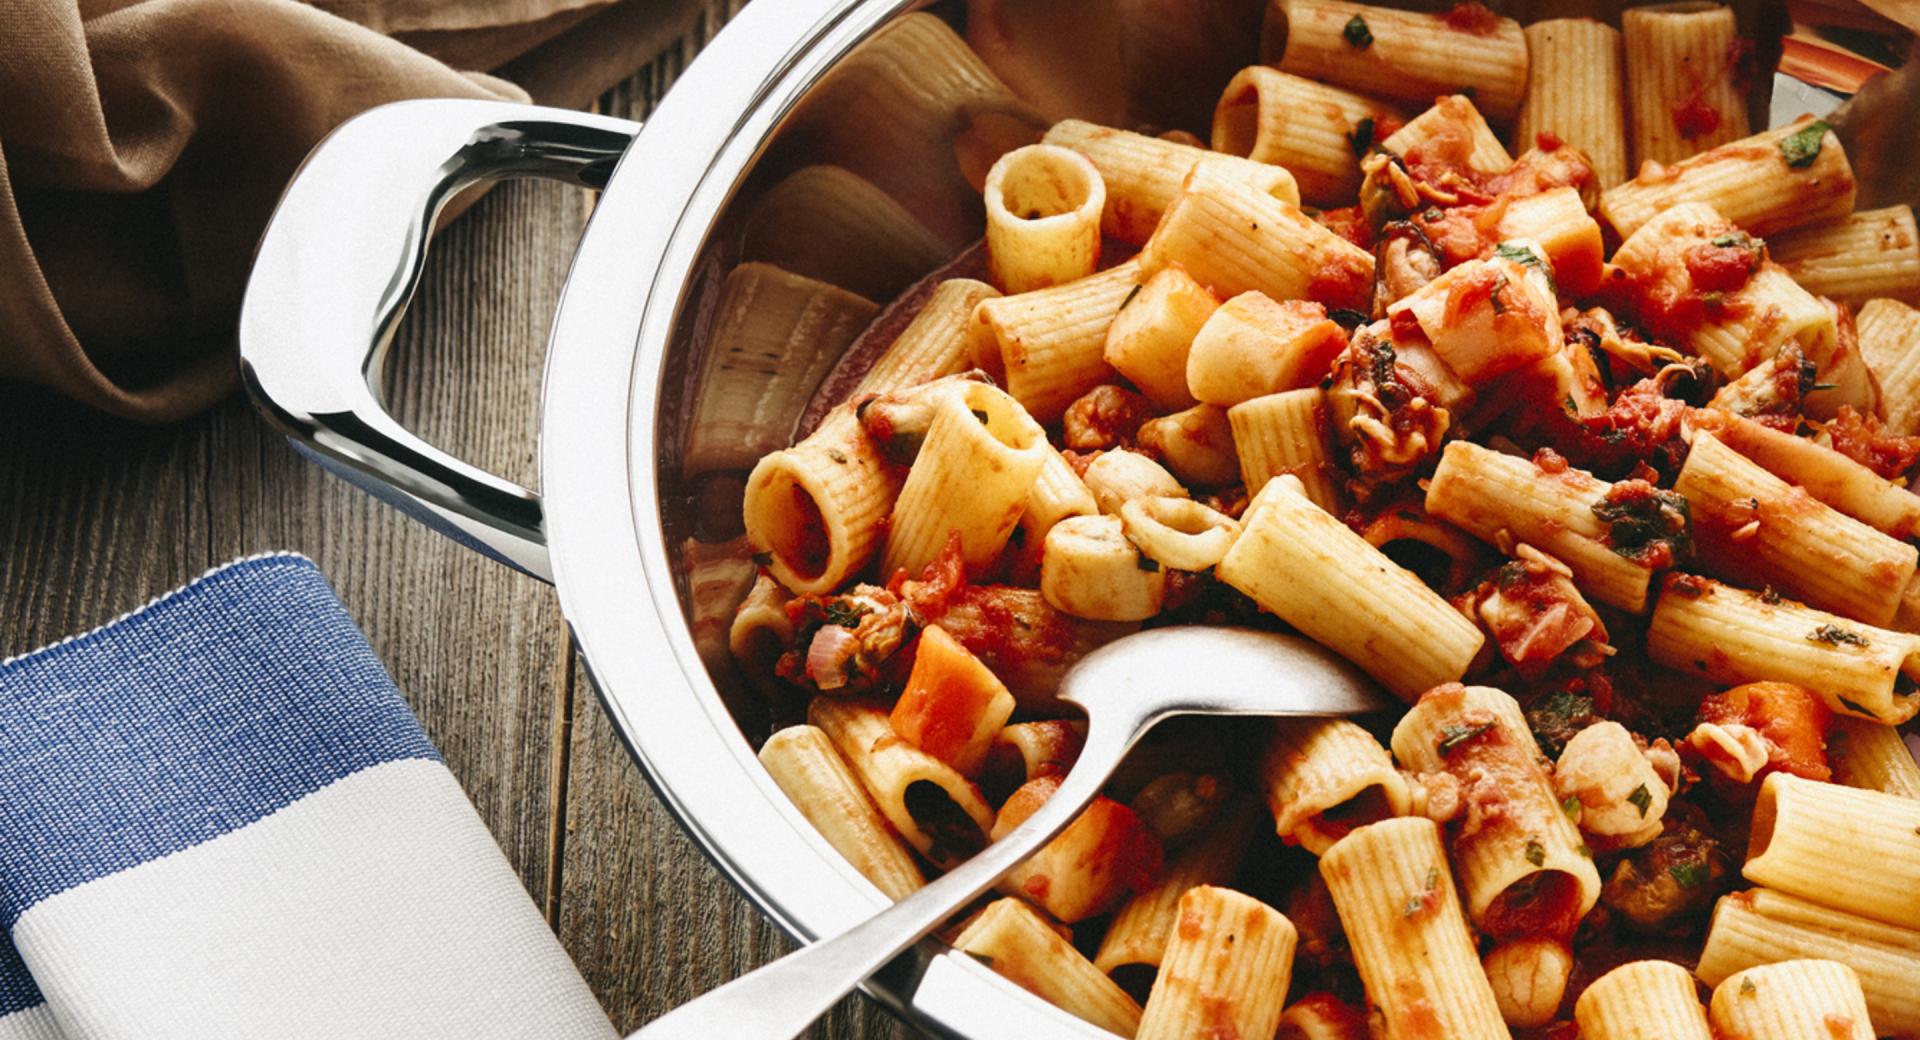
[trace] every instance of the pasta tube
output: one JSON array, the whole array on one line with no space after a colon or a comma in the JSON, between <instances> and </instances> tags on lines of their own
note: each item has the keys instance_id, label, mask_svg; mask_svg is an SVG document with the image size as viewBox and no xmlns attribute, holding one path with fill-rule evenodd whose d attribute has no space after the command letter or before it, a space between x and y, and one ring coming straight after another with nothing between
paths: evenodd
<instances>
[{"instance_id":1,"label":"pasta tube","mask_svg":"<svg viewBox=\"0 0 1920 1040\"><path fill-rule=\"evenodd\" d=\"M895 736L884 708L853 699L815 697L809 706L808 721L827 735L893 828L927 859L947 870L986 846L995 815L972 783L945 763Z\"/></svg>"},{"instance_id":2,"label":"pasta tube","mask_svg":"<svg viewBox=\"0 0 1920 1040\"><path fill-rule=\"evenodd\" d=\"M1749 123L1735 68L1741 45L1733 9L1710 3L1684 2L1629 9L1621 14L1632 137L1632 160L1635 168L1648 161L1668 165L1747 135Z\"/></svg>"},{"instance_id":3,"label":"pasta tube","mask_svg":"<svg viewBox=\"0 0 1920 1040\"><path fill-rule=\"evenodd\" d=\"M1216 309L1193 339L1187 359L1186 378L1189 390L1200 402L1226 407L1263 395L1314 386L1325 376L1333 360L1346 346L1346 335L1319 304L1294 299L1280 304L1256 290L1235 296Z\"/></svg>"},{"instance_id":4,"label":"pasta tube","mask_svg":"<svg viewBox=\"0 0 1920 1040\"><path fill-rule=\"evenodd\" d=\"M1157 882L1133 897L1114 915L1093 962L1102 970L1122 981L1136 969L1158 970L1178 918L1181 896L1196 886L1229 884L1245 855L1256 824L1257 809L1251 800L1237 799L1229 803L1210 826L1169 861Z\"/></svg>"},{"instance_id":5,"label":"pasta tube","mask_svg":"<svg viewBox=\"0 0 1920 1040\"><path fill-rule=\"evenodd\" d=\"M1374 257L1305 215L1296 205L1258 191L1207 165L1194 170L1143 248L1139 261L1148 276L1178 263L1197 281L1223 297L1257 290L1276 300L1311 299L1330 308L1365 308L1372 288Z\"/></svg>"},{"instance_id":6,"label":"pasta tube","mask_svg":"<svg viewBox=\"0 0 1920 1040\"><path fill-rule=\"evenodd\" d=\"M1786 772L1774 772L1762 784L1755 804L1744 876L1756 883L1848 912L1907 928L1920 929L1920 858L1912 854L1920 828L1920 801L1801 778ZM1835 883L1833 849L1844 847L1855 866L1844 883Z\"/></svg>"},{"instance_id":7,"label":"pasta tube","mask_svg":"<svg viewBox=\"0 0 1920 1040\"><path fill-rule=\"evenodd\" d=\"M968 382L941 396L928 433L893 507L889 537L882 558L882 575L889 576L902 569L915 576L937 557L956 532L967 567L978 572L997 559L1025 505L1044 460L1045 433L1008 394L986 384Z\"/></svg>"},{"instance_id":8,"label":"pasta tube","mask_svg":"<svg viewBox=\"0 0 1920 1040\"><path fill-rule=\"evenodd\" d=\"M1269 43L1282 37L1275 23L1284 18L1284 53L1263 45L1263 60L1286 72L1410 104L1429 104L1436 95L1471 90L1476 103L1495 121L1510 122L1520 109L1528 84L1527 42L1517 21L1492 16L1453 18L1335 0L1269 0L1265 38Z\"/></svg>"},{"instance_id":9,"label":"pasta tube","mask_svg":"<svg viewBox=\"0 0 1920 1040\"><path fill-rule=\"evenodd\" d=\"M752 468L765 456L787 446L794 432L794 423L818 385L878 310L871 301L826 283L787 272L768 264L746 263L730 271L721 290L707 351L703 355L683 469L687 475Z\"/></svg>"},{"instance_id":10,"label":"pasta tube","mask_svg":"<svg viewBox=\"0 0 1920 1040\"><path fill-rule=\"evenodd\" d=\"M899 334L862 378L850 399L857 400L867 393L886 394L905 390L945 376L961 374L970 367L968 333L974 307L983 300L1001 295L989 284L971 279L947 279L938 284L911 323Z\"/></svg>"},{"instance_id":11,"label":"pasta tube","mask_svg":"<svg viewBox=\"0 0 1920 1040\"><path fill-rule=\"evenodd\" d=\"M1391 744L1396 759L1409 771L1449 773L1462 784L1467 819L1452 847L1470 918L1484 931L1497 939L1539 937L1565 940L1600 897L1601 877L1573 824L1563 811L1532 733L1516 700L1498 689L1450 684L1428 691L1394 728Z\"/></svg>"},{"instance_id":12,"label":"pasta tube","mask_svg":"<svg viewBox=\"0 0 1920 1040\"><path fill-rule=\"evenodd\" d=\"M1695 550L1705 570L1752 586L1768 585L1811 606L1883 627L1891 622L1920 556L1920 550L1829 507L1734 451L1705 430L1697 430L1674 488L1690 505Z\"/></svg>"},{"instance_id":13,"label":"pasta tube","mask_svg":"<svg viewBox=\"0 0 1920 1040\"><path fill-rule=\"evenodd\" d=\"M1604 191L1599 212L1624 240L1659 215L1686 202L1706 204L1748 234L1764 237L1798 227L1844 218L1853 211L1857 185L1841 144L1824 123L1801 122L1725 144Z\"/></svg>"},{"instance_id":14,"label":"pasta tube","mask_svg":"<svg viewBox=\"0 0 1920 1040\"><path fill-rule=\"evenodd\" d=\"M1628 168L1621 34L1612 27L1583 17L1535 21L1524 28L1530 59L1529 86L1513 137L1519 142L1532 142L1544 131L1583 151L1592 163L1598 185L1604 189L1627 180Z\"/></svg>"},{"instance_id":15,"label":"pasta tube","mask_svg":"<svg viewBox=\"0 0 1920 1040\"><path fill-rule=\"evenodd\" d=\"M1319 856L1355 828L1390 817L1409 815L1412 796L1405 778L1396 768L1379 742L1357 724L1343 719L1276 719L1259 768L1278 836Z\"/></svg>"},{"instance_id":16,"label":"pasta tube","mask_svg":"<svg viewBox=\"0 0 1920 1040\"><path fill-rule=\"evenodd\" d=\"M1071 925L1104 912L1128 896L1149 886L1162 867L1162 850L1154 834L1131 808L1103 796L1095 799L1067 828L1003 879L998 888L1005 893L1030 899L1057 919ZM998 841L1039 809L1059 788L1059 776L1041 776L1020 787L1001 808L991 833Z\"/></svg>"},{"instance_id":17,"label":"pasta tube","mask_svg":"<svg viewBox=\"0 0 1920 1040\"><path fill-rule=\"evenodd\" d=\"M1433 105L1382 141L1385 151L1412 161L1423 159L1451 161L1479 173L1494 174L1504 172L1513 165L1513 159L1471 100L1459 94L1451 94L1434 100Z\"/></svg>"},{"instance_id":18,"label":"pasta tube","mask_svg":"<svg viewBox=\"0 0 1920 1040\"><path fill-rule=\"evenodd\" d=\"M1646 652L1655 663L1725 685L1772 680L1802 685L1818 693L1833 711L1898 725L1920 712L1920 698L1897 687L1898 677L1920 678L1920 644L1913 635L1868 626L1789 601L1689 575L1671 574L1666 579L1647 634Z\"/></svg>"},{"instance_id":19,"label":"pasta tube","mask_svg":"<svg viewBox=\"0 0 1920 1040\"><path fill-rule=\"evenodd\" d=\"M1575 1017L1583 1040L1712 1040L1707 1017L1697 997L1694 979L1686 969L1669 961L1643 960L1620 965L1591 983L1575 1003Z\"/></svg>"},{"instance_id":20,"label":"pasta tube","mask_svg":"<svg viewBox=\"0 0 1920 1040\"><path fill-rule=\"evenodd\" d=\"M1920 297L1920 236L1911 207L1902 205L1856 212L1832 223L1805 227L1770 238L1768 244L1770 257L1785 268L1795 281L1815 295L1828 297L1857 308L1878 297L1913 301Z\"/></svg>"},{"instance_id":21,"label":"pasta tube","mask_svg":"<svg viewBox=\"0 0 1920 1040\"><path fill-rule=\"evenodd\" d=\"M885 522L899 492L901 481L862 428L850 404L831 411L818 429L797 445L765 455L753 469L744 492L743 514L746 536L754 551L766 554L770 573L795 594L828 594L865 568L882 539Z\"/></svg>"},{"instance_id":22,"label":"pasta tube","mask_svg":"<svg viewBox=\"0 0 1920 1040\"><path fill-rule=\"evenodd\" d=\"M1140 267L1133 260L1096 275L1060 286L982 301L975 309L971 348L976 364L1004 375L1007 390L1040 422L1056 422L1074 400L1109 377L1103 354L1111 324L1140 279Z\"/></svg>"},{"instance_id":23,"label":"pasta tube","mask_svg":"<svg viewBox=\"0 0 1920 1040\"><path fill-rule=\"evenodd\" d=\"M779 730L765 742L758 757L775 782L827 842L891 900L901 900L923 886L924 879L904 841L881 814L823 731L808 724Z\"/></svg>"},{"instance_id":24,"label":"pasta tube","mask_svg":"<svg viewBox=\"0 0 1920 1040\"><path fill-rule=\"evenodd\" d=\"M1860 353L1881 387L1888 430L1905 435L1920 433L1920 311L1892 299L1874 299L1861 308L1856 324Z\"/></svg>"},{"instance_id":25,"label":"pasta tube","mask_svg":"<svg viewBox=\"0 0 1920 1040\"><path fill-rule=\"evenodd\" d=\"M1255 495L1275 476L1289 475L1300 481L1303 492L1317 507L1336 515L1339 508L1338 467L1334 464L1328 431L1325 392L1318 388L1305 388L1251 399L1232 406L1227 413L1239 462L1241 477L1248 492Z\"/></svg>"},{"instance_id":26,"label":"pasta tube","mask_svg":"<svg viewBox=\"0 0 1920 1040\"><path fill-rule=\"evenodd\" d=\"M1411 699L1429 687L1461 677L1485 640L1481 630L1430 589L1307 498L1298 480L1283 476L1268 482L1242 516L1243 532L1216 569L1217 576L1302 632L1348 658L1403 699Z\"/></svg>"},{"instance_id":27,"label":"pasta tube","mask_svg":"<svg viewBox=\"0 0 1920 1040\"><path fill-rule=\"evenodd\" d=\"M1710 409L1691 412L1687 423L1696 429L1708 429L1717 440L1824 504L1903 541L1920 531L1920 498L1885 479L1855 460L1809 438L1800 437L1724 411Z\"/></svg>"},{"instance_id":28,"label":"pasta tube","mask_svg":"<svg viewBox=\"0 0 1920 1040\"><path fill-rule=\"evenodd\" d=\"M1041 570L1041 590L1049 605L1067 614L1102 621L1140 621L1160 612L1164 593L1165 572L1126 539L1120 517L1101 515L1068 518L1054 525L1047 535Z\"/></svg>"},{"instance_id":29,"label":"pasta tube","mask_svg":"<svg viewBox=\"0 0 1920 1040\"><path fill-rule=\"evenodd\" d=\"M1057 1007L1100 1028L1124 1036L1132 1036L1140 1023L1140 1006L1025 902L1006 897L989 905L953 940L954 947L973 956L998 973Z\"/></svg>"},{"instance_id":30,"label":"pasta tube","mask_svg":"<svg viewBox=\"0 0 1920 1040\"><path fill-rule=\"evenodd\" d=\"M832 165L811 165L801 168L771 188L755 203L742 236L743 259L769 263L791 272L834 285L873 300L889 300L899 295L916 278L947 261L950 249L912 213L880 188L851 171Z\"/></svg>"},{"instance_id":31,"label":"pasta tube","mask_svg":"<svg viewBox=\"0 0 1920 1040\"><path fill-rule=\"evenodd\" d=\"M1287 917L1253 898L1228 889L1202 885L1188 890L1179 900L1178 919L1140 1023L1137 1040L1178 1040L1204 1034L1267 1038L1276 1032L1287 992L1297 934Z\"/></svg>"},{"instance_id":32,"label":"pasta tube","mask_svg":"<svg viewBox=\"0 0 1920 1040\"><path fill-rule=\"evenodd\" d=\"M1362 181L1358 158L1374 143L1405 122L1405 116L1392 107L1351 92L1264 66L1248 66L1233 77L1215 107L1210 140L1214 150L1284 167L1297 178L1302 201L1317 206L1334 206L1352 201Z\"/></svg>"},{"instance_id":33,"label":"pasta tube","mask_svg":"<svg viewBox=\"0 0 1920 1040\"><path fill-rule=\"evenodd\" d=\"M1576 188L1560 187L1509 201L1494 230L1503 244L1495 246L1495 253L1522 255L1512 243L1524 242L1538 245L1553 273L1552 287L1569 298L1592 295L1601 285L1604 270L1602 233L1598 222L1593 219Z\"/></svg>"},{"instance_id":34,"label":"pasta tube","mask_svg":"<svg viewBox=\"0 0 1920 1040\"><path fill-rule=\"evenodd\" d=\"M1368 1000L1386 1029L1383 1040L1416 1040L1436 1036L1505 1040L1511 1035L1500 1013L1493 991L1480 965L1441 842L1439 826L1425 817L1403 817L1367 825L1336 842L1320 860L1320 867L1346 933Z\"/></svg>"},{"instance_id":35,"label":"pasta tube","mask_svg":"<svg viewBox=\"0 0 1920 1040\"><path fill-rule=\"evenodd\" d=\"M1108 330L1103 349L1104 360L1134 384L1161 409L1176 410L1195 404L1187 382L1187 357L1195 337L1220 305L1220 300L1177 265L1157 271L1123 302Z\"/></svg>"},{"instance_id":36,"label":"pasta tube","mask_svg":"<svg viewBox=\"0 0 1920 1040\"><path fill-rule=\"evenodd\" d=\"M1827 738L1827 751L1835 782L1850 787L1881 792L1909 799L1920 800L1920 765L1897 729L1884 723L1843 715L1834 717Z\"/></svg>"},{"instance_id":37,"label":"pasta tube","mask_svg":"<svg viewBox=\"0 0 1920 1040\"><path fill-rule=\"evenodd\" d=\"M1467 441L1449 442L1429 485L1425 505L1428 512L1503 550L1524 542L1566 563L1578 588L1593 599L1636 613L1645 610L1652 575L1671 561L1673 539L1684 536L1684 516L1656 492L1634 499L1630 484L1611 485L1575 468L1546 470L1536 462L1499 453ZM1672 520L1664 538L1642 538L1644 526L1632 528L1637 534L1616 538L1613 519L1635 519L1644 518Z\"/></svg>"},{"instance_id":38,"label":"pasta tube","mask_svg":"<svg viewBox=\"0 0 1920 1040\"><path fill-rule=\"evenodd\" d=\"M1094 515L1099 509L1091 491L1057 449L1048 444L1045 448L1042 464L1028 495L1021 523L1028 545L1043 543L1048 532L1061 520L1074 516Z\"/></svg>"},{"instance_id":39,"label":"pasta tube","mask_svg":"<svg viewBox=\"0 0 1920 1040\"><path fill-rule=\"evenodd\" d=\"M1875 1035L1858 975L1842 962L1817 960L1795 960L1749 968L1725 979L1713 992L1710 1011L1711 1023L1718 1035L1756 1040L1804 1040L1818 1036L1822 1040L1874 1040Z\"/></svg>"},{"instance_id":40,"label":"pasta tube","mask_svg":"<svg viewBox=\"0 0 1920 1040\"><path fill-rule=\"evenodd\" d=\"M1137 245L1147 241L1195 168L1203 166L1216 175L1242 183L1252 191L1297 205L1301 199L1295 177L1285 168L1159 138L1101 126L1077 120L1064 120L1054 125L1043 138L1044 143L1072 149L1087 157L1100 172L1108 192L1102 228L1106 236Z\"/></svg>"},{"instance_id":41,"label":"pasta tube","mask_svg":"<svg viewBox=\"0 0 1920 1040\"><path fill-rule=\"evenodd\" d=\"M1069 149L1041 144L1015 149L997 160L987 175L984 195L990 277L1004 292L1021 293L1074 281L1094 274L1101 248L1100 222L1105 206L1105 185L1089 159Z\"/></svg>"},{"instance_id":42,"label":"pasta tube","mask_svg":"<svg viewBox=\"0 0 1920 1040\"><path fill-rule=\"evenodd\" d=\"M1708 985L1720 985L1737 972L1759 965L1806 958L1839 961L1852 969L1860 982L1872 1022L1881 1033L1903 1037L1920 1035L1920 989L1912 984L1920 975L1920 932L1825 908L1804 900L1763 888L1727 895L1718 901L1695 974Z\"/></svg>"}]
</instances>

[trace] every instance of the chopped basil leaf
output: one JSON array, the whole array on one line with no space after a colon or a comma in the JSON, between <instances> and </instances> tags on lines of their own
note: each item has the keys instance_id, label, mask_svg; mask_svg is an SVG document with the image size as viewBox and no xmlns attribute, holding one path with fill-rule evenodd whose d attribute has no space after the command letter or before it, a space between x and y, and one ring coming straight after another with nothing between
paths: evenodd
<instances>
[{"instance_id":1,"label":"chopped basil leaf","mask_svg":"<svg viewBox=\"0 0 1920 1040\"><path fill-rule=\"evenodd\" d=\"M1669 875L1681 886L1685 888L1697 887L1706 881L1709 875L1709 869L1706 864L1698 862L1686 862L1672 865L1668 869Z\"/></svg>"},{"instance_id":2,"label":"chopped basil leaf","mask_svg":"<svg viewBox=\"0 0 1920 1040\"><path fill-rule=\"evenodd\" d=\"M1651 799L1651 794L1645 784L1640 784L1626 799L1637 808L1640 817L1644 819L1649 811Z\"/></svg>"},{"instance_id":3,"label":"chopped basil leaf","mask_svg":"<svg viewBox=\"0 0 1920 1040\"><path fill-rule=\"evenodd\" d=\"M1822 624L1807 636L1808 640L1837 646L1843 644L1865 647L1870 645L1869 640L1863 635L1832 624Z\"/></svg>"},{"instance_id":4,"label":"chopped basil leaf","mask_svg":"<svg viewBox=\"0 0 1920 1040\"><path fill-rule=\"evenodd\" d=\"M1357 50L1365 50L1373 44L1374 38L1363 16L1356 14L1346 25L1343 30L1343 36L1348 45ZM1816 155L1817 153L1817 137L1816 139Z\"/></svg>"},{"instance_id":5,"label":"chopped basil leaf","mask_svg":"<svg viewBox=\"0 0 1920 1040\"><path fill-rule=\"evenodd\" d=\"M1488 722L1474 726L1461 725L1444 727L1436 746L1438 753L1444 756L1449 754L1459 746L1491 730L1496 723Z\"/></svg>"},{"instance_id":6,"label":"chopped basil leaf","mask_svg":"<svg viewBox=\"0 0 1920 1040\"><path fill-rule=\"evenodd\" d=\"M1572 822L1578 824L1583 814L1584 807L1582 801L1576 796L1569 796L1560 803L1561 812Z\"/></svg>"},{"instance_id":7,"label":"chopped basil leaf","mask_svg":"<svg viewBox=\"0 0 1920 1040\"><path fill-rule=\"evenodd\" d=\"M1528 862L1537 867L1543 866L1545 858L1545 849L1541 842L1536 839L1530 839L1525 846L1524 855Z\"/></svg>"},{"instance_id":8,"label":"chopped basil leaf","mask_svg":"<svg viewBox=\"0 0 1920 1040\"><path fill-rule=\"evenodd\" d=\"M1739 988L1739 994L1742 996L1751 996L1757 993L1757 987L1754 983L1751 978L1743 978L1742 982Z\"/></svg>"},{"instance_id":9,"label":"chopped basil leaf","mask_svg":"<svg viewBox=\"0 0 1920 1040\"><path fill-rule=\"evenodd\" d=\"M1529 247L1517 243L1503 242L1495 247L1495 257L1508 260L1528 266L1541 267L1545 264L1540 256Z\"/></svg>"},{"instance_id":10,"label":"chopped basil leaf","mask_svg":"<svg viewBox=\"0 0 1920 1040\"><path fill-rule=\"evenodd\" d=\"M1741 248L1750 247L1753 243L1751 237L1741 232L1736 232L1715 237L1711 241L1712 246L1726 248Z\"/></svg>"},{"instance_id":11,"label":"chopped basil leaf","mask_svg":"<svg viewBox=\"0 0 1920 1040\"><path fill-rule=\"evenodd\" d=\"M1793 168L1804 168L1812 164L1820 155L1824 135L1831 129L1825 121L1815 121L1779 141L1779 148L1787 164Z\"/></svg>"},{"instance_id":12,"label":"chopped basil leaf","mask_svg":"<svg viewBox=\"0 0 1920 1040\"><path fill-rule=\"evenodd\" d=\"M858 626L862 618L870 612L867 607L842 601L827 602L824 609L826 623L840 627L852 629Z\"/></svg>"},{"instance_id":13,"label":"chopped basil leaf","mask_svg":"<svg viewBox=\"0 0 1920 1040\"><path fill-rule=\"evenodd\" d=\"M1338 324L1349 330L1359 325L1366 324L1369 319L1368 315L1356 310L1343 308L1335 308L1328 311L1328 316Z\"/></svg>"},{"instance_id":14,"label":"chopped basil leaf","mask_svg":"<svg viewBox=\"0 0 1920 1040\"><path fill-rule=\"evenodd\" d=\"M1375 119L1369 117L1364 117L1354 125L1354 130L1345 136L1355 157L1363 156L1373 144L1376 127Z\"/></svg>"}]
</instances>

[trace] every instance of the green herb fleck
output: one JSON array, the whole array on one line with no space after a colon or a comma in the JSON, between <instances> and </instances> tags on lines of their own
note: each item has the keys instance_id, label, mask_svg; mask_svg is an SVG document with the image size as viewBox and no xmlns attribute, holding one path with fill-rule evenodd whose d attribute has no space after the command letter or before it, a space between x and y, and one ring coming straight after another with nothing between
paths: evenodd
<instances>
[{"instance_id":1,"label":"green herb fleck","mask_svg":"<svg viewBox=\"0 0 1920 1040\"><path fill-rule=\"evenodd\" d=\"M1365 116L1355 124L1353 130L1345 136L1355 157L1364 155L1372 145L1376 129L1375 119Z\"/></svg>"},{"instance_id":2,"label":"green herb fleck","mask_svg":"<svg viewBox=\"0 0 1920 1040\"><path fill-rule=\"evenodd\" d=\"M1697 887L1706 881L1710 873L1706 864L1699 862L1683 862L1668 867L1668 874L1683 888L1692 888Z\"/></svg>"},{"instance_id":3,"label":"green herb fleck","mask_svg":"<svg viewBox=\"0 0 1920 1040\"><path fill-rule=\"evenodd\" d=\"M1807 636L1809 641L1815 641L1837 646L1843 644L1864 647L1870 646L1869 640L1863 635L1832 624L1821 624Z\"/></svg>"},{"instance_id":4,"label":"green herb fleck","mask_svg":"<svg viewBox=\"0 0 1920 1040\"><path fill-rule=\"evenodd\" d=\"M827 602L824 609L826 623L840 627L852 629L858 626L862 618L870 612L866 606L855 604L842 600Z\"/></svg>"},{"instance_id":5,"label":"green herb fleck","mask_svg":"<svg viewBox=\"0 0 1920 1040\"><path fill-rule=\"evenodd\" d=\"M1753 238L1742 232L1735 232L1714 237L1710 242L1714 247L1729 248L1747 248L1753 246Z\"/></svg>"},{"instance_id":6,"label":"green herb fleck","mask_svg":"<svg viewBox=\"0 0 1920 1040\"><path fill-rule=\"evenodd\" d=\"M1543 866L1545 859L1545 849L1541 842L1536 839L1530 839L1525 846L1524 853L1526 860L1536 867Z\"/></svg>"},{"instance_id":7,"label":"green herb fleck","mask_svg":"<svg viewBox=\"0 0 1920 1040\"><path fill-rule=\"evenodd\" d=\"M1367 323L1369 319L1368 315L1356 310L1344 308L1335 308L1328 311L1328 316L1338 324L1348 329Z\"/></svg>"},{"instance_id":8,"label":"green herb fleck","mask_svg":"<svg viewBox=\"0 0 1920 1040\"><path fill-rule=\"evenodd\" d=\"M1640 817L1644 819L1648 813L1651 801L1651 794L1645 784L1640 784L1626 799L1637 808Z\"/></svg>"},{"instance_id":9,"label":"green herb fleck","mask_svg":"<svg viewBox=\"0 0 1920 1040\"><path fill-rule=\"evenodd\" d=\"M1804 168L1811 165L1819 156L1824 136L1831 129L1825 121L1815 121L1780 140L1779 148L1787 164L1793 168Z\"/></svg>"},{"instance_id":10,"label":"green herb fleck","mask_svg":"<svg viewBox=\"0 0 1920 1040\"><path fill-rule=\"evenodd\" d=\"M1527 246L1514 242L1501 242L1495 248L1495 257L1535 268L1544 268L1544 261L1534 250Z\"/></svg>"},{"instance_id":11,"label":"green herb fleck","mask_svg":"<svg viewBox=\"0 0 1920 1040\"><path fill-rule=\"evenodd\" d=\"M1757 993L1757 988L1751 978L1743 978L1742 982L1739 988L1739 994L1744 997L1752 996Z\"/></svg>"},{"instance_id":12,"label":"green herb fleck","mask_svg":"<svg viewBox=\"0 0 1920 1040\"><path fill-rule=\"evenodd\" d=\"M1495 722L1488 722L1473 726L1461 725L1443 727L1441 736L1436 745L1438 753L1444 757L1460 746L1494 728Z\"/></svg>"},{"instance_id":13,"label":"green herb fleck","mask_svg":"<svg viewBox=\"0 0 1920 1040\"><path fill-rule=\"evenodd\" d=\"M1582 801L1576 796L1569 796L1561 802L1560 807L1562 812L1569 820L1577 825L1582 818L1584 807Z\"/></svg>"},{"instance_id":14,"label":"green herb fleck","mask_svg":"<svg viewBox=\"0 0 1920 1040\"><path fill-rule=\"evenodd\" d=\"M1346 25L1343 30L1343 36L1348 45L1355 49L1364 51L1372 45L1374 38L1364 18L1357 13ZM1825 123L1817 125L1825 127ZM1817 137L1816 139L1816 155L1817 153ZM1785 146L1783 141L1783 151Z\"/></svg>"}]
</instances>

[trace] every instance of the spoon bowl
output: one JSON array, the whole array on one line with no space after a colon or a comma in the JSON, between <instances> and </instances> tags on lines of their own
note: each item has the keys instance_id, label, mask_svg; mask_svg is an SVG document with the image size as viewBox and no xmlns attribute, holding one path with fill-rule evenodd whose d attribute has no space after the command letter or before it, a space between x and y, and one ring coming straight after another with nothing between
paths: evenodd
<instances>
[{"instance_id":1,"label":"spoon bowl","mask_svg":"<svg viewBox=\"0 0 1920 1040\"><path fill-rule=\"evenodd\" d=\"M797 1035L848 992L985 892L1059 833L1091 803L1130 748L1156 723L1175 714L1345 717L1379 711L1395 704L1360 669L1304 637L1242 628L1171 626L1131 634L1089 653L1065 673L1058 697L1085 710L1089 727L1083 750L1058 789L1038 811L986 849L900 902L838 936L809 945L675 1009L630 1035L628 1040L703 1040L718 1036L748 1040L781 1040Z\"/></svg>"}]
</instances>

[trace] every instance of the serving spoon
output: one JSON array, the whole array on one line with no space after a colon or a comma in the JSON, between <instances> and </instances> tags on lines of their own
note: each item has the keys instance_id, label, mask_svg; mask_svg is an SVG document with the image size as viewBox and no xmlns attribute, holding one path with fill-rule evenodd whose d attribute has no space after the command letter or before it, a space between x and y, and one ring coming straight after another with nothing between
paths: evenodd
<instances>
[{"instance_id":1,"label":"serving spoon","mask_svg":"<svg viewBox=\"0 0 1920 1040\"><path fill-rule=\"evenodd\" d=\"M1173 625L1125 636L1084 656L1063 677L1057 697L1086 711L1088 727L1083 749L1067 776L1041 808L1002 838L909 897L835 937L811 944L684 1004L631 1034L626 1040L783 1040L796 1036L847 993L990 888L1064 829L1097 795L1129 749L1156 723L1173 715L1347 716L1378 711L1395 704L1362 671L1304 637L1240 628Z\"/></svg>"}]
</instances>

